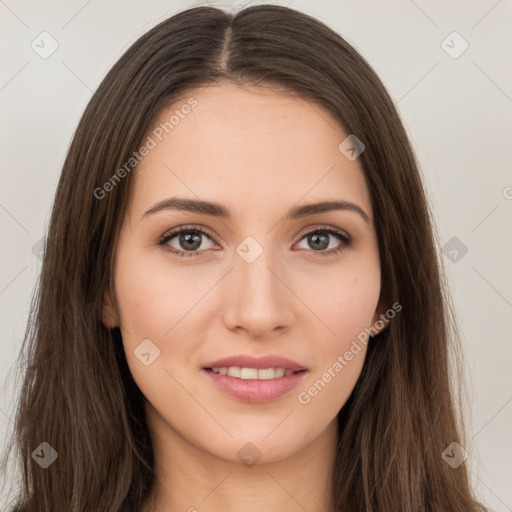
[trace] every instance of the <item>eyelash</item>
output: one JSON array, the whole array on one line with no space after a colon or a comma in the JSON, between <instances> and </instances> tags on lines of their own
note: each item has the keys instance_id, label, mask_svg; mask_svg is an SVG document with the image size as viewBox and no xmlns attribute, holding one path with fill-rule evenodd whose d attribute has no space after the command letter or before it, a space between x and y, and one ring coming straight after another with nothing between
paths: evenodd
<instances>
[{"instance_id":1,"label":"eyelash","mask_svg":"<svg viewBox=\"0 0 512 512\"><path fill-rule=\"evenodd\" d=\"M158 240L157 245L169 252L181 257L192 257L201 255L206 250L200 251L177 251L166 244L180 233L200 233L210 238L214 242L218 244L212 234L200 226L191 227L187 226L182 226L174 229L167 232ZM299 242L308 235L318 233L325 233L333 235L342 243L339 248L328 251L310 251L316 256L329 256L340 253L350 247L352 243L352 238L343 231L337 228L330 226L322 226L302 234Z\"/></svg>"}]
</instances>

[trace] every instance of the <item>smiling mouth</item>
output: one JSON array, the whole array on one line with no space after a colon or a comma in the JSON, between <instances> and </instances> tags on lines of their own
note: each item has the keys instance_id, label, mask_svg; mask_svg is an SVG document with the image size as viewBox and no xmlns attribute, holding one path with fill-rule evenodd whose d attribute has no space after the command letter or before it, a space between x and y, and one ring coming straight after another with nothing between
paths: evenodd
<instances>
[{"instance_id":1,"label":"smiling mouth","mask_svg":"<svg viewBox=\"0 0 512 512\"><path fill-rule=\"evenodd\" d=\"M304 369L296 371L277 367L273 368L256 368L231 366L229 367L222 367L204 368L208 371L220 375L231 377L242 380L272 380L290 376L299 373L307 371Z\"/></svg>"},{"instance_id":2,"label":"smiling mouth","mask_svg":"<svg viewBox=\"0 0 512 512\"><path fill-rule=\"evenodd\" d=\"M222 392L239 401L247 403L264 403L279 399L303 382L310 370L304 368L286 369L280 367L258 368L234 366L216 367L209 366L202 368L202 372L209 382Z\"/></svg>"}]
</instances>

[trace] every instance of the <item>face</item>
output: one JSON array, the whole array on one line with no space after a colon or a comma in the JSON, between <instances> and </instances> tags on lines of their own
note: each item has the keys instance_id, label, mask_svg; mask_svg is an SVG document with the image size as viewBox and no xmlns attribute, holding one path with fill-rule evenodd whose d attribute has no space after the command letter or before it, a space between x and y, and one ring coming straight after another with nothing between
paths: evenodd
<instances>
[{"instance_id":1,"label":"face","mask_svg":"<svg viewBox=\"0 0 512 512\"><path fill-rule=\"evenodd\" d=\"M376 323L385 308L380 302L380 265L370 197L359 160L350 160L337 148L348 135L328 112L315 104L273 90L224 84L195 90L160 113L143 141L148 150L135 171L131 200L122 225L115 262L115 291L119 310L115 311L106 295L103 322L110 327L120 325L129 369L147 401L148 424L158 425L161 436L170 435L205 453L236 462L248 455L262 463L289 458L334 428L336 417L352 391L363 366L366 349L360 334ZM341 203L341 208L299 210L304 206L328 201ZM217 204L192 207L198 201Z\"/></svg>"}]
</instances>

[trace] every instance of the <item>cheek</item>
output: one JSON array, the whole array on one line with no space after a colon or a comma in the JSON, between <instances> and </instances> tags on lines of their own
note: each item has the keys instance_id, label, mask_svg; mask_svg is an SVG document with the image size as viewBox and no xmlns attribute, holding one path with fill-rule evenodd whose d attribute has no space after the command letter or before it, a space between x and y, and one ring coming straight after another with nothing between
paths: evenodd
<instances>
[{"instance_id":1,"label":"cheek","mask_svg":"<svg viewBox=\"0 0 512 512\"><path fill-rule=\"evenodd\" d=\"M150 396L153 386L157 392L162 381L168 382L169 377L162 372L165 367L178 376L187 371L188 364L193 365L191 357L201 341L201 333L205 326L198 314L203 304L201 300L207 290L213 286L217 277L196 271L193 266L183 267L170 263L160 254L139 250L135 247L126 247L118 252L118 263L116 267L116 295L119 303L122 337L128 363L135 379L142 389ZM149 367L144 366L136 356L142 352L142 346L146 346L148 351L159 355Z\"/></svg>"},{"instance_id":2,"label":"cheek","mask_svg":"<svg viewBox=\"0 0 512 512\"><path fill-rule=\"evenodd\" d=\"M335 338L343 344L355 337L366 328L371 326L380 294L380 275L369 272L363 276L347 276L343 279L338 280L336 290L331 293L329 299L323 302L321 311L325 311L331 330L335 332L331 338Z\"/></svg>"},{"instance_id":3,"label":"cheek","mask_svg":"<svg viewBox=\"0 0 512 512\"><path fill-rule=\"evenodd\" d=\"M192 274L166 263L164 259L155 254L150 255L136 249L119 252L116 274L116 290L119 303L121 322L127 332L136 333L146 337L162 339L179 319L185 315L192 299L198 295L200 286L193 278Z\"/></svg>"},{"instance_id":4,"label":"cheek","mask_svg":"<svg viewBox=\"0 0 512 512\"><path fill-rule=\"evenodd\" d=\"M342 350L366 328L371 326L379 299L381 288L380 263L374 251L341 260L339 265L335 266L321 267L312 272L302 274L300 289L305 291L300 294L322 322L318 322L320 330L319 342L322 346L322 353L332 355L332 351Z\"/></svg>"},{"instance_id":5,"label":"cheek","mask_svg":"<svg viewBox=\"0 0 512 512\"><path fill-rule=\"evenodd\" d=\"M128 365L133 378L144 395L152 401L166 396L164 389L174 396L174 401L184 410L189 404L185 397L179 403L179 388L166 369L181 382L184 377L178 373L183 370L190 354L191 344L181 327L187 325L187 312L197 300L198 291L187 285L183 272L178 272L169 265L163 265L150 255L132 247L132 250L119 251L116 272L116 292L119 304L123 343Z\"/></svg>"},{"instance_id":6,"label":"cheek","mask_svg":"<svg viewBox=\"0 0 512 512\"><path fill-rule=\"evenodd\" d=\"M349 396L358 379L363 366L370 332L380 294L380 264L373 254L372 257L362 258L358 261L346 261L346 265L340 265L339 270L325 275L328 279L320 279L320 275L308 278L307 289L316 291L307 295L322 322L315 340L316 363L311 376L299 391L298 402L306 407L307 413L320 417L337 413ZM316 288L312 288L313 281L317 282Z\"/></svg>"}]
</instances>

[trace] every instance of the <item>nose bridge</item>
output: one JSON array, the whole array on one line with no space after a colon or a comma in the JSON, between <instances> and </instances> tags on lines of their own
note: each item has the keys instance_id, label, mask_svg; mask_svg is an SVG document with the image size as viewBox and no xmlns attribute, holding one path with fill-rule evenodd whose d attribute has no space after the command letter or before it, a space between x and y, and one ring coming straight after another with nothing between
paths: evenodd
<instances>
[{"instance_id":1,"label":"nose bridge","mask_svg":"<svg viewBox=\"0 0 512 512\"><path fill-rule=\"evenodd\" d=\"M241 326L251 331L260 333L291 324L292 317L290 306L290 292L280 279L282 265L269 245L270 236L265 238L265 242L261 243L252 237L247 237L237 246L233 261L234 266L229 285L226 320L232 327Z\"/></svg>"},{"instance_id":2,"label":"nose bridge","mask_svg":"<svg viewBox=\"0 0 512 512\"><path fill-rule=\"evenodd\" d=\"M233 278L237 280L235 287L242 296L248 298L257 303L261 301L265 303L271 300L276 293L280 294L279 286L282 286L271 271L275 267L280 267L268 242L269 236L265 240L265 246L252 237L248 237L240 243L236 249L237 256L235 259L235 265Z\"/></svg>"}]
</instances>

